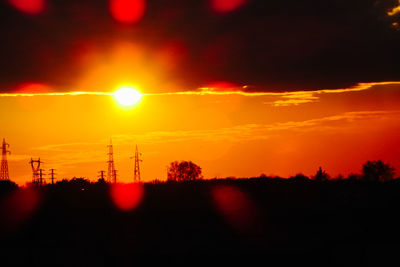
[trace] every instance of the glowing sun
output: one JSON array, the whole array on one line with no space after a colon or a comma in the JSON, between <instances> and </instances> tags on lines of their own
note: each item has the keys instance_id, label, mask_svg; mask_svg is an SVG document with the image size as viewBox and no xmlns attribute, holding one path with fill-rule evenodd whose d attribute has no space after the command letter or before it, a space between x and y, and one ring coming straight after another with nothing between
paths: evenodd
<instances>
[{"instance_id":1,"label":"glowing sun","mask_svg":"<svg viewBox=\"0 0 400 267\"><path fill-rule=\"evenodd\" d=\"M126 86L118 88L118 90L113 93L115 100L121 105L125 107L127 107L132 106L136 104L142 99L143 95L136 89L132 87L129 87Z\"/></svg>"}]
</instances>

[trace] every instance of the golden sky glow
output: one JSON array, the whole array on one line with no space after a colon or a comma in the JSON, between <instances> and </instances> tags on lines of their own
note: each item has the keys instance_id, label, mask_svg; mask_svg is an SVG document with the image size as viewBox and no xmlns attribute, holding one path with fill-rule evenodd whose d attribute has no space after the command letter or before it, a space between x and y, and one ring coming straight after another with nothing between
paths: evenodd
<instances>
[{"instance_id":1,"label":"golden sky glow","mask_svg":"<svg viewBox=\"0 0 400 267\"><path fill-rule=\"evenodd\" d=\"M47 170L53 168L57 169L58 178L85 177L95 181L99 171L107 168L107 146L109 139L113 140L116 165L121 181L131 181L133 176L133 164L132 157L136 143L143 154L142 173L144 180L165 179L165 168L173 160L192 160L203 168L204 176L208 178L232 176L241 177L257 176L261 174L287 176L302 172L307 175L313 174L320 165L333 175L359 172L363 161L374 159L384 159L400 169L400 147L398 136L400 129L400 110L398 106L400 99L400 85L397 81L384 83L364 84L349 89L293 92L287 93L263 93L221 92L209 89L192 92L158 93L146 93L140 104L131 109L123 109L115 103L113 93L47 93L33 96L5 94L0 97L2 130L2 135L10 145L10 178L22 185L31 179L31 171L28 162L31 157L39 157L44 161L43 168Z\"/></svg>"}]
</instances>

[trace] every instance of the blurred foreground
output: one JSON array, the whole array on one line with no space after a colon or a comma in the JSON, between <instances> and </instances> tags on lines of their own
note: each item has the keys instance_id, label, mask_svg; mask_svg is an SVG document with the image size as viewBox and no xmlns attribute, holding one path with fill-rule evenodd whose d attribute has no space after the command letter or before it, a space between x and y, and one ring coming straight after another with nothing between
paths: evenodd
<instances>
[{"instance_id":1,"label":"blurred foreground","mask_svg":"<svg viewBox=\"0 0 400 267\"><path fill-rule=\"evenodd\" d=\"M400 231L396 214L400 203L400 181L376 182L349 180L317 182L304 179L282 179L256 178L252 179L229 179L174 183L115 185L103 183L89 183L77 180L38 188L18 189L5 182L0 183L0 235L2 256L0 262L29 265L76 266L115 266L130 265L184 263L192 265L219 264L234 264L257 265L262 264L297 265L301 263L325 266L380 266L398 261L396 255L400 248Z\"/></svg>"}]
</instances>

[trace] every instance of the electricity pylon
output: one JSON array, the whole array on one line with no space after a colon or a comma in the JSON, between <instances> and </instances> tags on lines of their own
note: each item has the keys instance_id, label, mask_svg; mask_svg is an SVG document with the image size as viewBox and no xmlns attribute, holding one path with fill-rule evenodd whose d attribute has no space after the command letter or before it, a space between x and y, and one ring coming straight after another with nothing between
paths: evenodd
<instances>
[{"instance_id":1,"label":"electricity pylon","mask_svg":"<svg viewBox=\"0 0 400 267\"><path fill-rule=\"evenodd\" d=\"M12 153L8 150L9 144L6 143L4 138L3 137L2 150L2 156L1 167L0 180L9 180L9 172L8 167L7 154L8 154Z\"/></svg>"},{"instance_id":2,"label":"electricity pylon","mask_svg":"<svg viewBox=\"0 0 400 267\"><path fill-rule=\"evenodd\" d=\"M138 152L138 148L136 144L136 146L134 161L134 182L140 182L141 179L140 174L140 169L139 162L143 161L138 157L141 156L141 153Z\"/></svg>"},{"instance_id":3,"label":"electricity pylon","mask_svg":"<svg viewBox=\"0 0 400 267\"><path fill-rule=\"evenodd\" d=\"M30 162L29 162L32 168L32 174L33 172L32 180L32 184L35 185L41 185L42 179L41 180L41 175L39 173L41 163L44 163L42 162L41 162L40 158L37 160L33 160L32 157ZM36 163L36 167L35 165Z\"/></svg>"},{"instance_id":4,"label":"electricity pylon","mask_svg":"<svg viewBox=\"0 0 400 267\"><path fill-rule=\"evenodd\" d=\"M109 150L108 155L109 158L107 162L108 164L107 181L107 182L112 183L110 182L116 183L117 181L117 180L113 156L113 148L112 141L110 138L110 145L108 145Z\"/></svg>"}]
</instances>

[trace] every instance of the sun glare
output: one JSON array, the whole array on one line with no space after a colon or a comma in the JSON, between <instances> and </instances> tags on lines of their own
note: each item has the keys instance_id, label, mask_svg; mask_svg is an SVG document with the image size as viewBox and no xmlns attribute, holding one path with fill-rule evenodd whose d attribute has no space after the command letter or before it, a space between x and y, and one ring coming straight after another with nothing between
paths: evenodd
<instances>
[{"instance_id":1,"label":"sun glare","mask_svg":"<svg viewBox=\"0 0 400 267\"><path fill-rule=\"evenodd\" d=\"M117 102L121 105L125 107L129 107L134 105L138 103L142 98L142 94L136 89L132 87L121 87L116 91L114 93L114 97Z\"/></svg>"}]
</instances>

